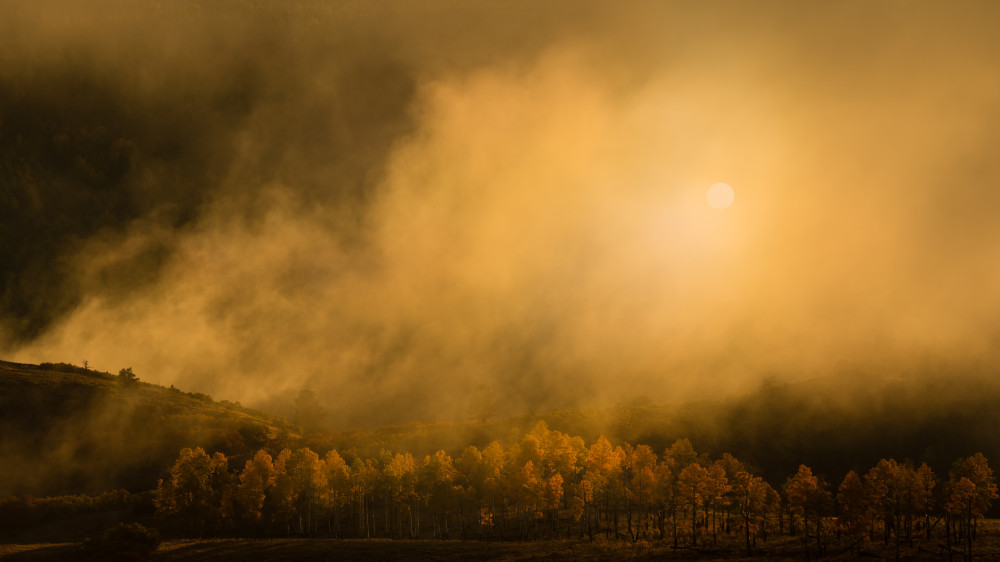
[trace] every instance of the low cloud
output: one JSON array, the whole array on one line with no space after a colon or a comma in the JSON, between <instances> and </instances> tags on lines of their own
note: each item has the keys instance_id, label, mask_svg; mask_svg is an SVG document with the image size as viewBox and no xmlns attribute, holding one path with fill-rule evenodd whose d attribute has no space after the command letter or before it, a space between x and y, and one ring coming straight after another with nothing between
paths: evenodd
<instances>
[{"instance_id":1,"label":"low cloud","mask_svg":"<svg viewBox=\"0 0 1000 562\"><path fill-rule=\"evenodd\" d=\"M845 19L861 7L774 3L773 16L740 23L748 8L723 2L717 12L698 4L557 7L427 4L425 10L393 5L299 3L279 11L189 4L207 20L174 7L160 24L143 8L132 12L141 35L128 31L130 21L59 22L23 6L22 52L35 36L48 49L84 42L83 66L45 67L56 78L73 69L144 113L105 126L136 142L129 169L114 184L125 208L48 249L49 261L24 260L19 276L5 276L8 309L37 293L11 289L14 277L36 276L48 291L75 295L29 334L11 322L8 355L20 361L89 359L99 369L132 366L141 378L250 404L286 407L301 387L313 388L341 426L462 418L477 387L492 388L503 413L612 403L646 397L663 402L735 392L755 386L763 376L805 377L853 367L895 372L917 369L930 360L960 365L993 359L998 330L988 311L994 309L1000 234L991 218L1000 171L990 157L999 96L993 44L974 15L940 14L935 6L879 7L871 20ZM114 69L135 68L100 35L118 38L152 56L153 69L128 83ZM722 212L706 205L705 190L719 180L734 186L735 203ZM166 108L182 108L196 119L159 119ZM194 24L187 41L170 39L182 21ZM451 25L461 31L449 41L432 32ZM53 191L39 194L40 209L52 208ZM66 276L71 282L53 285L47 274ZM933 41L911 30L934 30Z\"/></svg>"}]
</instances>

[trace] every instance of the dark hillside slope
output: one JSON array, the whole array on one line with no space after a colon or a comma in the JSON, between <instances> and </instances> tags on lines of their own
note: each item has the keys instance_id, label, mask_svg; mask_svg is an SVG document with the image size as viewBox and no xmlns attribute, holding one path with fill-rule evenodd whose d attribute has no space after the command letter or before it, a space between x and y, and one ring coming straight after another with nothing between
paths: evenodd
<instances>
[{"instance_id":1,"label":"dark hillside slope","mask_svg":"<svg viewBox=\"0 0 1000 562\"><path fill-rule=\"evenodd\" d=\"M260 446L275 455L283 448L309 447L321 455L335 448L347 459L379 459L384 451L409 452L419 459L441 448L456 458L468 444L482 448L494 440L514 444L541 419L551 428L583 438L589 446L603 433L615 443L649 444L658 455L678 438L689 438L697 450L718 458L724 451L735 455L778 487L803 463L836 487L849 469L864 473L883 457L928 462L943 479L954 459L982 451L997 467L1000 461L1000 380L987 374L943 374L938 371L907 375L840 374L788 383L766 382L749 394L717 400L668 405L644 402L603 409L554 411L486 422L414 423L370 430L343 430L298 436L285 421L226 402L149 384L123 385L114 376L67 365L37 366L0 362L0 469L0 497L12 494L42 495L96 493L124 487L132 491L149 490L169 469L181 448L199 446L226 454L234 471Z\"/></svg>"},{"instance_id":2,"label":"dark hillside slope","mask_svg":"<svg viewBox=\"0 0 1000 562\"><path fill-rule=\"evenodd\" d=\"M1000 382L996 376L982 374L925 372L899 376L881 376L869 374L842 374L787 383L765 382L753 393L729 399L674 407L640 405L618 406L610 435L624 441L649 443L658 453L678 437L690 438L697 450L717 455L727 451L753 466L772 483L780 484L803 463L836 486L847 471L865 472L883 458L910 459L918 463L925 461L945 478L954 459L981 451L996 465L1000 465Z\"/></svg>"},{"instance_id":3,"label":"dark hillside slope","mask_svg":"<svg viewBox=\"0 0 1000 562\"><path fill-rule=\"evenodd\" d=\"M0 497L16 494L50 495L100 492L123 487L135 491L152 489L183 447L202 446L209 450L226 452L237 463L249 453L288 433L288 426L282 421L231 403L213 401L210 397L144 383L123 384L114 376L64 364L35 366L0 361L0 493Z\"/></svg>"},{"instance_id":4,"label":"dark hillside slope","mask_svg":"<svg viewBox=\"0 0 1000 562\"><path fill-rule=\"evenodd\" d=\"M927 372L898 376L847 373L786 383L765 380L755 392L723 399L668 405L644 402L603 409L554 411L483 423L417 423L365 431L342 431L308 436L302 443L321 453L333 447L350 457L377 458L381 450L408 450L419 458L440 448L457 457L468 444L482 448L492 440L517 441L542 419L549 427L584 439L589 446L602 434L616 443L648 444L659 455L677 439L690 438L696 450L717 457L726 452L737 456L778 487L804 463L835 487L850 469L864 474L882 458L927 462L944 480L953 460L982 451L996 466L1000 466L1000 379L984 374Z\"/></svg>"}]
</instances>

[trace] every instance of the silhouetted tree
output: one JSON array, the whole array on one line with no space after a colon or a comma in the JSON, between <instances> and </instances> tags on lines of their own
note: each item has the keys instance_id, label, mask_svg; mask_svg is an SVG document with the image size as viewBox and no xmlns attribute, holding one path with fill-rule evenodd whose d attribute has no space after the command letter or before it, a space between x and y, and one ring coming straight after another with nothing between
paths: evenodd
<instances>
[{"instance_id":1,"label":"silhouetted tree","mask_svg":"<svg viewBox=\"0 0 1000 562\"><path fill-rule=\"evenodd\" d=\"M888 544L890 536L894 534L898 537L897 523L899 514L901 490L900 467L894 459L881 459L876 466L869 470L865 477L869 492L872 507L883 524L883 544Z\"/></svg>"},{"instance_id":2,"label":"silhouetted tree","mask_svg":"<svg viewBox=\"0 0 1000 562\"><path fill-rule=\"evenodd\" d=\"M808 536L810 519L814 522L818 548L822 551L824 547L822 540L823 533L822 526L822 517L829 495L825 488L825 484L813 474L810 468L801 464L797 473L786 482L785 487L786 496L791 513L800 517L803 523L803 542L806 546L808 553Z\"/></svg>"},{"instance_id":3,"label":"silhouetted tree","mask_svg":"<svg viewBox=\"0 0 1000 562\"><path fill-rule=\"evenodd\" d=\"M839 486L837 498L839 503L840 512L837 518L837 526L840 531L846 534L851 542L849 547L852 555L857 544L866 538L871 521L872 510L869 501L869 489L855 471L850 471Z\"/></svg>"},{"instance_id":4,"label":"silhouetted tree","mask_svg":"<svg viewBox=\"0 0 1000 562\"><path fill-rule=\"evenodd\" d=\"M972 560L972 547L978 528L978 520L984 516L991 506L993 500L998 498L998 490L993 471L986 458L981 452L971 456L955 460L949 474L949 489L946 508L951 517L956 518L959 524L966 560Z\"/></svg>"},{"instance_id":5,"label":"silhouetted tree","mask_svg":"<svg viewBox=\"0 0 1000 562\"><path fill-rule=\"evenodd\" d=\"M761 478L744 471L740 471L735 474L732 489L742 522L747 556L752 556L752 545L756 543L756 538L762 527L767 514L768 506L768 493L769 487Z\"/></svg>"},{"instance_id":6,"label":"silhouetted tree","mask_svg":"<svg viewBox=\"0 0 1000 562\"><path fill-rule=\"evenodd\" d=\"M139 381L138 377L134 373L131 367L120 370L117 377L120 384L124 386L132 386L138 383Z\"/></svg>"}]
</instances>

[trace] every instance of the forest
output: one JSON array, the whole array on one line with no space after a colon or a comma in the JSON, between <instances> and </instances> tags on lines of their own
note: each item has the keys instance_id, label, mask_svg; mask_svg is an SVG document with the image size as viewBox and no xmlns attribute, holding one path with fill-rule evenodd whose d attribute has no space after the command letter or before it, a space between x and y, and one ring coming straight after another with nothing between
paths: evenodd
<instances>
[{"instance_id":1,"label":"forest","mask_svg":"<svg viewBox=\"0 0 1000 562\"><path fill-rule=\"evenodd\" d=\"M769 537L796 536L806 557L844 550L860 554L874 542L896 549L919 550L972 558L981 521L998 495L993 471L981 453L955 460L946 478L939 478L928 465L884 458L863 475L851 470L838 482L827 482L803 464L776 489L728 452L717 458L697 453L689 440L679 439L659 455L646 444L613 444L603 436L590 444L540 423L515 443L492 442L483 449L467 445L456 458L441 450L420 459L405 451L382 451L375 459L341 454L336 450L283 449L274 456L262 448L241 467L230 467L226 455L198 448L182 450L166 478L159 481L154 500L156 510L178 532L193 536L216 534L361 538L517 541L560 539L666 542L674 548L739 549L751 557Z\"/></svg>"},{"instance_id":2,"label":"forest","mask_svg":"<svg viewBox=\"0 0 1000 562\"><path fill-rule=\"evenodd\" d=\"M998 490L988 458L994 458L995 443L983 431L934 433L925 429L942 420L977 411L996 395L982 386L972 402L972 385L952 385L951 395L913 379L908 384L867 382L868 393L854 392L850 410L819 380L792 385L764 384L757 392L726 401L670 406L639 403L601 411L556 411L513 419L492 418L489 406L462 423L419 423L378 428L329 430L321 402L304 390L290 420L210 397L144 382L128 367L116 375L63 363L35 365L0 362L0 426L4 431L4 499L0 499L0 543L24 542L28 536L77 540L121 522L139 522L173 540L265 539L271 541L391 540L404 550L436 544L530 545L556 550L566 544L652 553L736 554L770 559L778 552L793 558L863 554L881 557L966 557L1000 553L1000 531L989 517ZM891 422L908 421L909 432L888 431ZM944 453L965 450L948 459Z\"/></svg>"}]
</instances>

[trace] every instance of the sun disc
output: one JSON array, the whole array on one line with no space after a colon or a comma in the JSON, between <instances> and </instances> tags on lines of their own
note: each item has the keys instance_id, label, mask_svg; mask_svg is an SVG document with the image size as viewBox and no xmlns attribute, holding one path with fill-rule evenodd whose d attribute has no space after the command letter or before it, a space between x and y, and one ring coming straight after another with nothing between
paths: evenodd
<instances>
[{"instance_id":1,"label":"sun disc","mask_svg":"<svg viewBox=\"0 0 1000 562\"><path fill-rule=\"evenodd\" d=\"M731 205L734 199L734 193L731 187L725 183L716 183L709 188L707 194L708 203L713 207L717 209L723 209Z\"/></svg>"}]
</instances>

